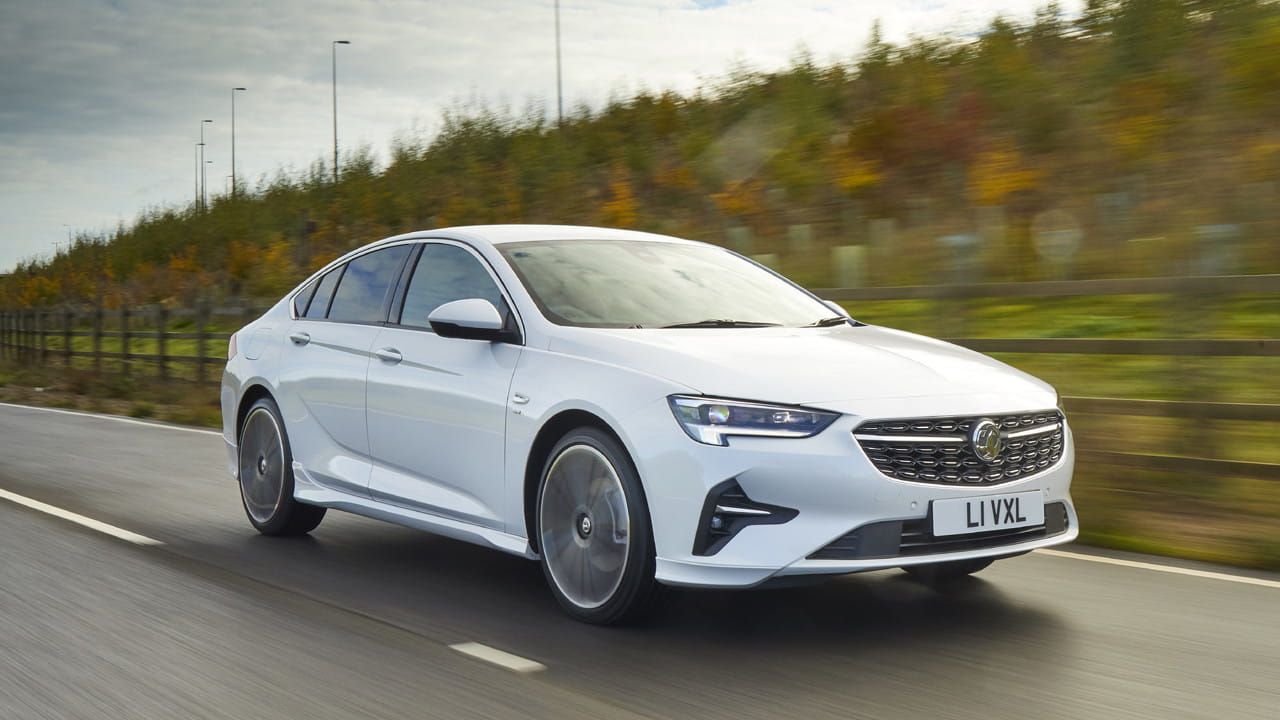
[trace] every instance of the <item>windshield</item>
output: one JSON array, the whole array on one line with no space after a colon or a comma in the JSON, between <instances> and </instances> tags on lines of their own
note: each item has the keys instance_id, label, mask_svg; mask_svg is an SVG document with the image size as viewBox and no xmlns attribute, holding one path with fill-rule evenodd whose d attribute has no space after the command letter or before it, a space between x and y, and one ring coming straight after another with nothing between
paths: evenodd
<instances>
[{"instance_id":1,"label":"windshield","mask_svg":"<svg viewBox=\"0 0 1280 720\"><path fill-rule=\"evenodd\" d=\"M626 240L567 240L520 242L497 246L518 274L543 313L554 323L563 325L624 328L796 326L811 325L836 315L829 307L774 274L734 254L713 246Z\"/></svg>"}]
</instances>

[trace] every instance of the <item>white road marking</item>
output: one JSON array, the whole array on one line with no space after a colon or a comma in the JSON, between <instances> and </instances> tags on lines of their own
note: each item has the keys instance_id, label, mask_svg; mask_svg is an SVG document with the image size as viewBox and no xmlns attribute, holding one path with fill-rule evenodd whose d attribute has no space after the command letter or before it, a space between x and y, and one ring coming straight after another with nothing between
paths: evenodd
<instances>
[{"instance_id":1,"label":"white road marking","mask_svg":"<svg viewBox=\"0 0 1280 720\"><path fill-rule=\"evenodd\" d=\"M138 545L151 546L163 545L163 542L86 517L79 514L4 490L0 488L0 498L6 499L12 502L83 526L97 531Z\"/></svg>"},{"instance_id":2,"label":"white road marking","mask_svg":"<svg viewBox=\"0 0 1280 720\"><path fill-rule=\"evenodd\" d=\"M479 643L469 642L451 645L450 648L462 653L519 673L526 673L540 671L546 669L546 665Z\"/></svg>"},{"instance_id":3,"label":"white road marking","mask_svg":"<svg viewBox=\"0 0 1280 720\"><path fill-rule=\"evenodd\" d=\"M1132 568L1137 568L1167 573L1274 588L1280 589L1280 581L1257 578L1157 564L1047 549L1039 549L1037 553L1086 561Z\"/></svg>"},{"instance_id":4,"label":"white road marking","mask_svg":"<svg viewBox=\"0 0 1280 720\"><path fill-rule=\"evenodd\" d=\"M60 408L55 408L7 403L0 403L0 407L7 407L25 410L32 410L78 416L95 419L108 420L148 427L204 434L222 435L221 431L144 421L113 415L71 410Z\"/></svg>"}]
</instances>

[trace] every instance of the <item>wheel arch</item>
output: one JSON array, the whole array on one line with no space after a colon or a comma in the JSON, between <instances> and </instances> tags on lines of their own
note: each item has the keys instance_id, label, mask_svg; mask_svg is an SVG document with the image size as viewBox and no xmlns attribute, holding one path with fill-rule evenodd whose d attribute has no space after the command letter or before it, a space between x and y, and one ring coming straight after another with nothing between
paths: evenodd
<instances>
[{"instance_id":1,"label":"wheel arch","mask_svg":"<svg viewBox=\"0 0 1280 720\"><path fill-rule=\"evenodd\" d=\"M274 402L275 398L265 385L258 383L251 383L242 394L237 409L236 422L234 428L236 443L238 447L240 440L240 433L249 410L259 399L269 398Z\"/></svg>"},{"instance_id":2,"label":"wheel arch","mask_svg":"<svg viewBox=\"0 0 1280 720\"><path fill-rule=\"evenodd\" d=\"M611 436L627 454L634 468L634 461L626 444L614 429L604 419L589 411L580 409L570 409L559 412L542 425L530 447L524 473L523 502L526 535L531 548L539 553L535 516L541 471L556 443L567 433L579 427L594 427Z\"/></svg>"}]
</instances>

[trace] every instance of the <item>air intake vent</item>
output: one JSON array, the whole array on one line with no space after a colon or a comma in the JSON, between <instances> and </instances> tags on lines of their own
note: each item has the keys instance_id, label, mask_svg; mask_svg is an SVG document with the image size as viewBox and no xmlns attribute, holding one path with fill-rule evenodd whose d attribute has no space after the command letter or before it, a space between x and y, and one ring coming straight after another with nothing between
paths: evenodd
<instances>
[{"instance_id":1,"label":"air intake vent","mask_svg":"<svg viewBox=\"0 0 1280 720\"><path fill-rule=\"evenodd\" d=\"M864 525L844 535L809 555L809 559L822 560L852 560L908 557L965 550L993 548L1053 536L1066 532L1069 526L1069 518L1065 503L1056 502L1045 504L1045 525L956 536L934 537L930 531L928 518L888 521Z\"/></svg>"}]
</instances>

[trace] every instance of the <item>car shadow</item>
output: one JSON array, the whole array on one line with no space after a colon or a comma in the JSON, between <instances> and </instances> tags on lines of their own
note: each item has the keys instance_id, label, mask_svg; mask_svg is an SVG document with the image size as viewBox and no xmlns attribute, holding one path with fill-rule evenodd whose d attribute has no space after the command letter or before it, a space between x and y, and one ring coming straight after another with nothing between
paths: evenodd
<instances>
[{"instance_id":1,"label":"car shadow","mask_svg":"<svg viewBox=\"0 0 1280 720\"><path fill-rule=\"evenodd\" d=\"M1062 621L1029 598L1012 599L997 583L977 575L931 588L896 570L843 576L801 587L746 590L706 590L663 588L651 614L641 622L618 628L595 627L573 621L562 613L548 589L538 563L455 540L351 516L331 514L312 536L285 539L261 537L247 529L241 539L201 549L202 558L239 572L425 634L461 635L501 640L507 650L536 657L580 653L603 641L642 655L647 649L666 654L673 647L756 653L858 648L862 652L913 644L943 648L959 640L974 649L1010 638L1049 642L1047 636L1062 633Z\"/></svg>"}]
</instances>

